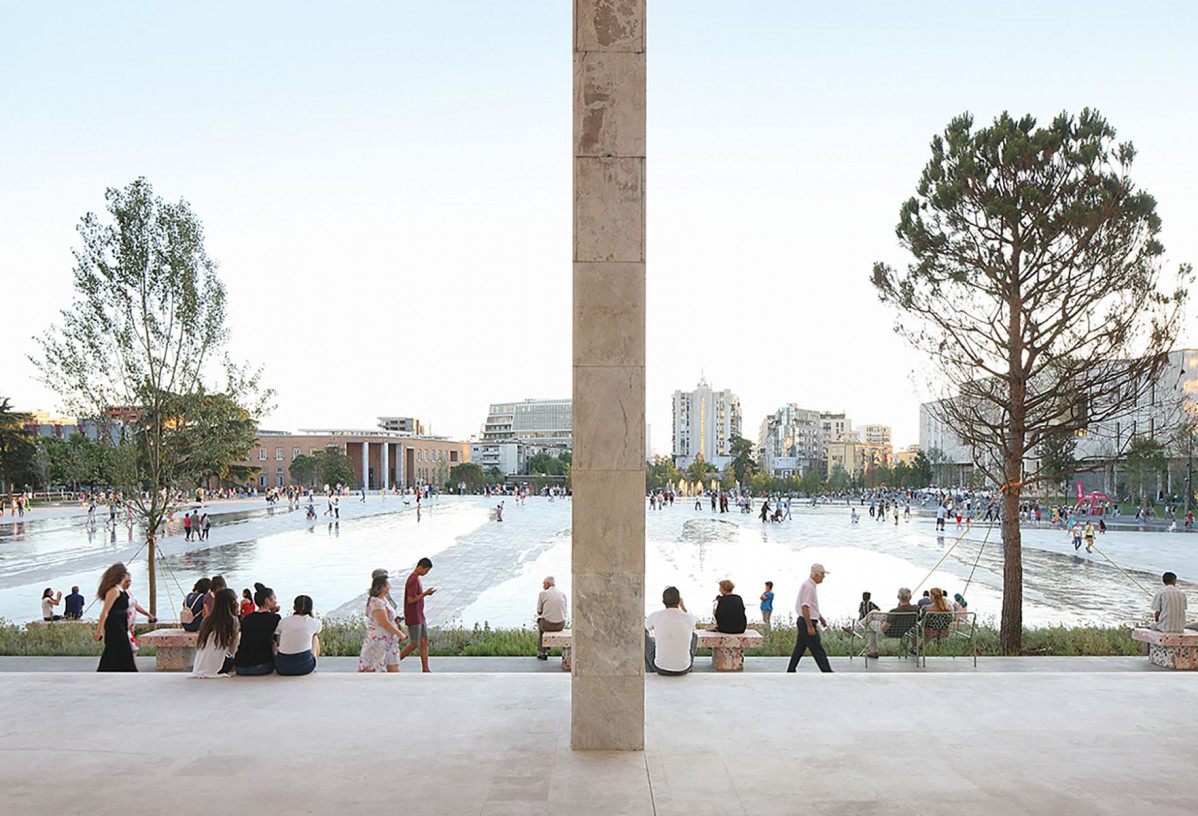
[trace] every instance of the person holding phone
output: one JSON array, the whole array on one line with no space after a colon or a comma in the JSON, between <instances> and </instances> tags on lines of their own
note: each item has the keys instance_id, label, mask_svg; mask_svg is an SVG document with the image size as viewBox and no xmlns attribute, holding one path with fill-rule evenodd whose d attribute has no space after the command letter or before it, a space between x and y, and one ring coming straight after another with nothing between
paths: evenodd
<instances>
[{"instance_id":1,"label":"person holding phone","mask_svg":"<svg viewBox=\"0 0 1198 816\"><path fill-rule=\"evenodd\" d=\"M429 673L428 634L426 619L424 613L424 598L435 593L435 588L424 589L421 580L432 568L433 564L429 558L423 557L418 561L417 565L406 581L404 593L404 617L407 623L410 641L399 654L401 660L419 648L423 673Z\"/></svg>"}]
</instances>

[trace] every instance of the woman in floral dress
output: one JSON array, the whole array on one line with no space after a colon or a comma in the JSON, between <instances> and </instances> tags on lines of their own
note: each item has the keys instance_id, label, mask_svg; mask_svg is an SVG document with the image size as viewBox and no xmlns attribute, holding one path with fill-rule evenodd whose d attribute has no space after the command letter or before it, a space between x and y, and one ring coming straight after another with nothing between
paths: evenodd
<instances>
[{"instance_id":1,"label":"woman in floral dress","mask_svg":"<svg viewBox=\"0 0 1198 816\"><path fill-rule=\"evenodd\" d=\"M396 622L397 613L395 607L389 602L390 586L389 579L386 573L376 573L373 577L366 609L366 632L360 652L359 672L376 672L384 669L388 672L399 672L399 644L407 638Z\"/></svg>"}]
</instances>

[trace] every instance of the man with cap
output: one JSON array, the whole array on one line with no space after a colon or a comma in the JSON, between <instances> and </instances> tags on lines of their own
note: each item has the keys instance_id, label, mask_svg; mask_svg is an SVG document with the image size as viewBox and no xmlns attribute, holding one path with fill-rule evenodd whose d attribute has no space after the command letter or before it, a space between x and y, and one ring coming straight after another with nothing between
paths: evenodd
<instances>
[{"instance_id":1,"label":"man with cap","mask_svg":"<svg viewBox=\"0 0 1198 816\"><path fill-rule=\"evenodd\" d=\"M798 617L796 643L787 668L788 673L795 672L797 664L805 652L809 649L821 671L827 673L833 672L821 642L818 626L826 628L826 622L820 613L818 605L817 587L823 580L827 573L822 564L816 563L811 566L810 578L801 585L796 606L796 612Z\"/></svg>"}]
</instances>

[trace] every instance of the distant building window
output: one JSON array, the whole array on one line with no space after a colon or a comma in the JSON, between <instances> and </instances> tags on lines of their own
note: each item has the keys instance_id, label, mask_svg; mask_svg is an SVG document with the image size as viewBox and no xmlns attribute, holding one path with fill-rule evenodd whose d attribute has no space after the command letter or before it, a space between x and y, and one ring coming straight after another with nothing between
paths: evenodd
<instances>
[{"instance_id":1,"label":"distant building window","mask_svg":"<svg viewBox=\"0 0 1198 816\"><path fill-rule=\"evenodd\" d=\"M284 461L284 449L280 447L276 449L276 461Z\"/></svg>"},{"instance_id":2,"label":"distant building window","mask_svg":"<svg viewBox=\"0 0 1198 816\"><path fill-rule=\"evenodd\" d=\"M264 449L259 449L259 461L265 461L267 458L267 451Z\"/></svg>"},{"instance_id":3,"label":"distant building window","mask_svg":"<svg viewBox=\"0 0 1198 816\"><path fill-rule=\"evenodd\" d=\"M276 474L280 476L284 473L283 468L279 467L281 468L276 468Z\"/></svg>"},{"instance_id":4,"label":"distant building window","mask_svg":"<svg viewBox=\"0 0 1198 816\"><path fill-rule=\"evenodd\" d=\"M265 475L260 475L258 479L258 483L260 487L266 487L266 479Z\"/></svg>"},{"instance_id":5,"label":"distant building window","mask_svg":"<svg viewBox=\"0 0 1198 816\"><path fill-rule=\"evenodd\" d=\"M302 453L300 448L293 448L292 455L292 459L299 457Z\"/></svg>"}]
</instances>

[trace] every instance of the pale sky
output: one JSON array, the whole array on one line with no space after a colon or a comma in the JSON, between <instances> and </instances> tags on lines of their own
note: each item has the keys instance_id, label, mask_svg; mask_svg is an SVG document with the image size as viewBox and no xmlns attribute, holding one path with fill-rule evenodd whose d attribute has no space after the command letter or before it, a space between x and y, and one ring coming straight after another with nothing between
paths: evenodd
<instances>
[{"instance_id":1,"label":"pale sky","mask_svg":"<svg viewBox=\"0 0 1198 816\"><path fill-rule=\"evenodd\" d=\"M373 427L378 415L416 415L439 433L465 439L478 432L489 403L571 393L571 4L565 0L299 3L0 2L0 342L5 350L0 392L21 409L55 409L57 400L32 378L33 341L70 302L74 227L87 211L103 211L105 190L145 175L168 201L186 197L206 226L207 247L227 284L233 356L261 363L279 406L263 427ZM917 442L921 363L892 332L895 313L877 300L868 278L874 261L908 262L893 233L901 203L913 193L933 135L964 110L986 124L1004 110L1048 120L1059 111L1097 107L1139 151L1132 178L1157 198L1168 265L1197 260L1198 4L1179 2L852 3L650 0L648 15L648 416L655 451L670 450L670 394L706 379L741 396L746 436L755 439L762 416L783 404L848 412L854 423L891 423L896 446ZM1194 319L1182 344L1196 345Z\"/></svg>"}]
</instances>

